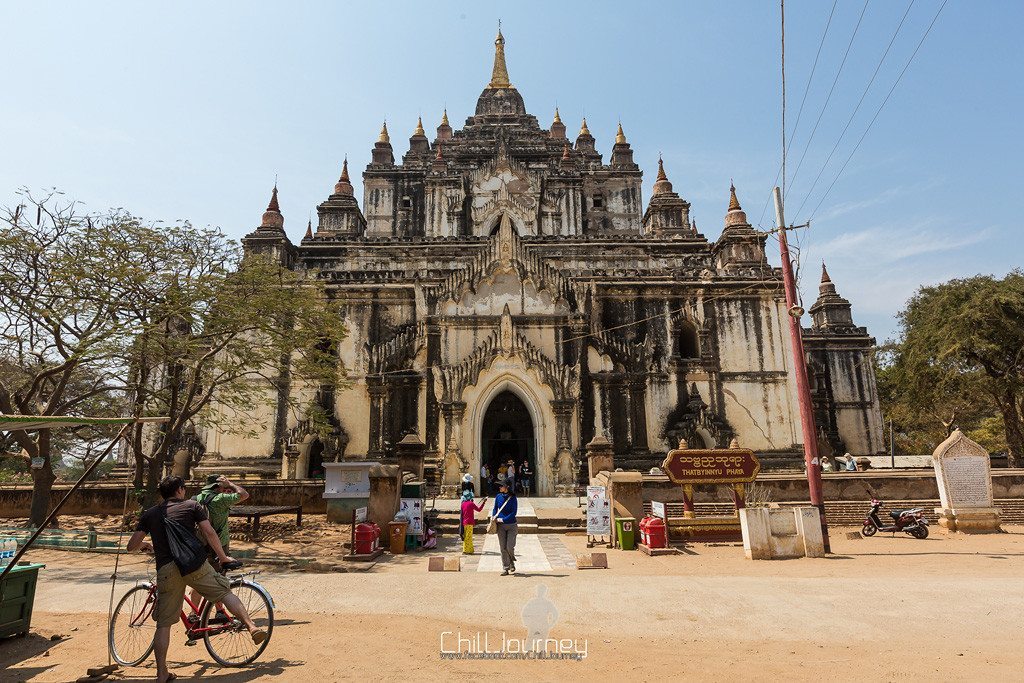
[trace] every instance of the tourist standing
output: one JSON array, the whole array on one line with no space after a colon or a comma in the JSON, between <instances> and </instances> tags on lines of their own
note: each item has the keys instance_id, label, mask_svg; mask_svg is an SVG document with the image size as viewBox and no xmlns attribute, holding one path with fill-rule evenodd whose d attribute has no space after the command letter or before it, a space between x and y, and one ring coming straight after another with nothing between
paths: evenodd
<instances>
[{"instance_id":1,"label":"tourist standing","mask_svg":"<svg viewBox=\"0 0 1024 683\"><path fill-rule=\"evenodd\" d=\"M516 571L515 564L515 549L518 526L516 517L517 511L517 500L514 489L509 488L507 481L500 483L500 493L496 496L493 513L497 523L497 532L499 545L501 553L503 569L502 576L506 576Z\"/></svg>"},{"instance_id":2,"label":"tourist standing","mask_svg":"<svg viewBox=\"0 0 1024 683\"><path fill-rule=\"evenodd\" d=\"M463 491L462 498L460 523L463 530L463 554L474 554L474 549L473 536L475 521L475 512L482 511L487 499L485 496L478 505L473 503L473 491Z\"/></svg>"},{"instance_id":3,"label":"tourist standing","mask_svg":"<svg viewBox=\"0 0 1024 683\"><path fill-rule=\"evenodd\" d=\"M510 490L513 492L515 491L516 469L513 460L509 460L507 464L506 474L506 478L508 482Z\"/></svg>"},{"instance_id":4,"label":"tourist standing","mask_svg":"<svg viewBox=\"0 0 1024 683\"><path fill-rule=\"evenodd\" d=\"M484 463L481 468L481 493L486 493L492 489L492 480L490 471L486 463Z\"/></svg>"},{"instance_id":5,"label":"tourist standing","mask_svg":"<svg viewBox=\"0 0 1024 683\"><path fill-rule=\"evenodd\" d=\"M164 502L143 512L126 548L130 551L154 552L156 561L158 593L155 614L157 625L154 641L158 682L163 683L173 678L166 665L171 626L178 621L186 587L192 587L209 601L223 604L229 612L240 620L249 631L254 643L261 644L268 638L267 633L256 627L243 604L230 590L230 579L214 570L210 563L204 560L195 568L197 558L176 556L169 543L167 525L174 524L184 533L197 534L206 541L222 565L234 562L225 552L204 508L196 500L185 500L185 485L182 477L168 476L157 485ZM179 562L188 562L184 576L179 567ZM144 541L148 533L152 543Z\"/></svg>"},{"instance_id":6,"label":"tourist standing","mask_svg":"<svg viewBox=\"0 0 1024 683\"><path fill-rule=\"evenodd\" d=\"M208 475L205 486L201 489L200 493L193 497L207 512L211 526L217 534L225 553L229 553L230 538L229 529L229 512L231 507L248 499L250 495L244 488L230 481L226 476ZM213 568L220 573L224 573L216 554L212 548L208 546L209 555L208 560ZM200 595L198 591L193 589L190 595L193 603L198 605Z\"/></svg>"},{"instance_id":7,"label":"tourist standing","mask_svg":"<svg viewBox=\"0 0 1024 683\"><path fill-rule=\"evenodd\" d=\"M531 484L532 472L529 466L529 460L524 459L519 470L519 477L521 484L521 489L524 495L529 496Z\"/></svg>"}]
</instances>

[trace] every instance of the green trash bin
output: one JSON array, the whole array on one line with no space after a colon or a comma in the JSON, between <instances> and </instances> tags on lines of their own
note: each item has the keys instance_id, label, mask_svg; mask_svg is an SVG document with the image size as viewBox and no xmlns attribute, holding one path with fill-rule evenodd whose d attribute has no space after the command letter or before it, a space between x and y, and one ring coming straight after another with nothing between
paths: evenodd
<instances>
[{"instance_id":1,"label":"green trash bin","mask_svg":"<svg viewBox=\"0 0 1024 683\"><path fill-rule=\"evenodd\" d=\"M39 569L46 565L26 562L13 568L0 584L0 638L12 635L22 635L29 632Z\"/></svg>"},{"instance_id":2,"label":"green trash bin","mask_svg":"<svg viewBox=\"0 0 1024 683\"><path fill-rule=\"evenodd\" d=\"M636 521L633 517L617 517L615 521L616 529L616 535L619 545L622 550L635 550Z\"/></svg>"}]
</instances>

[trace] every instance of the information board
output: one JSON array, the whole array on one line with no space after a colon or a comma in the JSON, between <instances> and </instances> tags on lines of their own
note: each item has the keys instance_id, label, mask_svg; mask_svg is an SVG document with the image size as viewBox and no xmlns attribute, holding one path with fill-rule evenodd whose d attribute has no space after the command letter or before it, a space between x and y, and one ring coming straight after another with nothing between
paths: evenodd
<instances>
[{"instance_id":1,"label":"information board","mask_svg":"<svg viewBox=\"0 0 1024 683\"><path fill-rule=\"evenodd\" d=\"M587 536L610 536L611 530L611 511L605 486L587 486Z\"/></svg>"}]
</instances>

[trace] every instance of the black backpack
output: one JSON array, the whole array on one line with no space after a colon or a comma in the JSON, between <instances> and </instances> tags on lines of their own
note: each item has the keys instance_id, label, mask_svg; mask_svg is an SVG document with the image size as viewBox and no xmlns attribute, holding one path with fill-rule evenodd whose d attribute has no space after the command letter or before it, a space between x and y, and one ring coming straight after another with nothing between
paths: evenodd
<instances>
[{"instance_id":1,"label":"black backpack","mask_svg":"<svg viewBox=\"0 0 1024 683\"><path fill-rule=\"evenodd\" d=\"M182 576L189 574L199 569L207 559L208 552L206 547L195 533L191 532L181 524L166 517L166 505L163 509L163 521L169 549L173 561Z\"/></svg>"}]
</instances>

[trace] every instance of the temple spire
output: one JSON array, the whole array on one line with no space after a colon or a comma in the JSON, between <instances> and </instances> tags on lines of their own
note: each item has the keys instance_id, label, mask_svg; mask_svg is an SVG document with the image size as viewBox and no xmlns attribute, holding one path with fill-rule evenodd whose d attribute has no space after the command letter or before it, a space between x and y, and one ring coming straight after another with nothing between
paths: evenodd
<instances>
[{"instance_id":1,"label":"temple spire","mask_svg":"<svg viewBox=\"0 0 1024 683\"><path fill-rule=\"evenodd\" d=\"M615 140L616 144L626 144L627 140L625 135L620 121L618 124L617 132Z\"/></svg>"},{"instance_id":2,"label":"temple spire","mask_svg":"<svg viewBox=\"0 0 1024 683\"><path fill-rule=\"evenodd\" d=\"M304 238L307 239L311 239L313 236L311 221L311 217L310 217L307 224L307 229Z\"/></svg>"},{"instance_id":3,"label":"temple spire","mask_svg":"<svg viewBox=\"0 0 1024 683\"><path fill-rule=\"evenodd\" d=\"M823 260L822 265L822 274L820 284L831 283L830 277L827 271L825 262Z\"/></svg>"},{"instance_id":4,"label":"temple spire","mask_svg":"<svg viewBox=\"0 0 1024 683\"><path fill-rule=\"evenodd\" d=\"M562 123L560 116L558 107L556 105L554 117L554 122L561 123Z\"/></svg>"},{"instance_id":5,"label":"temple spire","mask_svg":"<svg viewBox=\"0 0 1024 683\"><path fill-rule=\"evenodd\" d=\"M425 137L425 131L423 127L422 121L422 117L418 115L418 120L416 128L413 134L415 136L421 136Z\"/></svg>"},{"instance_id":6,"label":"temple spire","mask_svg":"<svg viewBox=\"0 0 1024 683\"><path fill-rule=\"evenodd\" d=\"M742 210L736 194L736 189L734 185L731 180L730 185L730 200L728 209L729 211L738 210Z\"/></svg>"},{"instance_id":7,"label":"temple spire","mask_svg":"<svg viewBox=\"0 0 1024 683\"><path fill-rule=\"evenodd\" d=\"M581 127L579 134L581 136L585 135L589 136L591 134L588 128L586 119L587 118L583 117Z\"/></svg>"},{"instance_id":8,"label":"temple spire","mask_svg":"<svg viewBox=\"0 0 1024 683\"><path fill-rule=\"evenodd\" d=\"M267 208L262 217L261 228L267 228L283 230L284 219L279 207L278 194L278 190L275 182L272 192L271 198Z\"/></svg>"},{"instance_id":9,"label":"temple spire","mask_svg":"<svg viewBox=\"0 0 1024 683\"><path fill-rule=\"evenodd\" d=\"M671 183L668 179L664 167L661 155L659 155L658 170L657 178L653 188L653 194L658 195L670 193L673 191L673 187Z\"/></svg>"},{"instance_id":10,"label":"temple spire","mask_svg":"<svg viewBox=\"0 0 1024 683\"><path fill-rule=\"evenodd\" d=\"M347 155L343 162L343 168L339 180L335 185L334 190L334 194L347 195L353 195L354 190L350 182L349 173L347 163Z\"/></svg>"},{"instance_id":11,"label":"temple spire","mask_svg":"<svg viewBox=\"0 0 1024 683\"><path fill-rule=\"evenodd\" d=\"M385 119L377 142L384 143L390 143L390 139L386 123Z\"/></svg>"},{"instance_id":12,"label":"temple spire","mask_svg":"<svg viewBox=\"0 0 1024 683\"><path fill-rule=\"evenodd\" d=\"M491 80L488 86L490 88L509 88L513 86L510 83L505 60L504 47L505 40L501 32L499 22L499 27L495 43L495 53Z\"/></svg>"},{"instance_id":13,"label":"temple spire","mask_svg":"<svg viewBox=\"0 0 1024 683\"><path fill-rule=\"evenodd\" d=\"M441 122L443 126L450 126L446 108L444 108L443 112L442 121L443 122Z\"/></svg>"}]
</instances>

